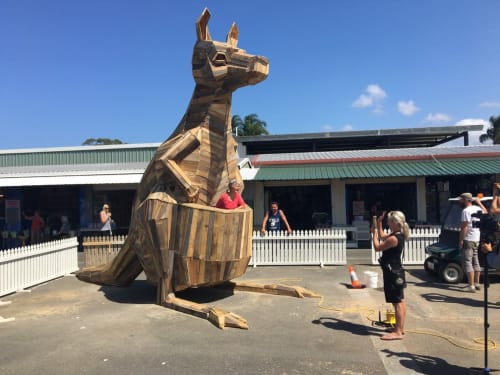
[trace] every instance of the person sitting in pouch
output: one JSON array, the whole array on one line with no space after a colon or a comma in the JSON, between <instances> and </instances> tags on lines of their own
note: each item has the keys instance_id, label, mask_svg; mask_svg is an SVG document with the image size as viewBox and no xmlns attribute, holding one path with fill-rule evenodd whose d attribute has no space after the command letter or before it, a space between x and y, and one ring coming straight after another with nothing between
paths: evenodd
<instances>
[{"instance_id":1,"label":"person sitting in pouch","mask_svg":"<svg viewBox=\"0 0 500 375\"><path fill-rule=\"evenodd\" d=\"M228 191L223 193L216 204L216 208L229 209L244 208L246 204L242 197L240 193L241 185L238 181L233 179L229 182Z\"/></svg>"}]
</instances>

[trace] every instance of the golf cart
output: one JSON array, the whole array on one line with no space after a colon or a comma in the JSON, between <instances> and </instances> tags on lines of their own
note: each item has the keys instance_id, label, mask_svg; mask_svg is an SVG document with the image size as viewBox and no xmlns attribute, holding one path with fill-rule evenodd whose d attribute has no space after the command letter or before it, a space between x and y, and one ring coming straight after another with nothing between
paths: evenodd
<instances>
[{"instance_id":1,"label":"golf cart","mask_svg":"<svg viewBox=\"0 0 500 375\"><path fill-rule=\"evenodd\" d=\"M458 247L461 222L461 213L463 208L460 206L458 198L449 198L449 205L442 224L438 242L428 245L425 250L428 256L424 263L424 269L429 273L437 275L446 283L458 283L464 280L464 272L462 268L461 253ZM488 208L491 203L492 197L483 197L480 202Z\"/></svg>"}]
</instances>

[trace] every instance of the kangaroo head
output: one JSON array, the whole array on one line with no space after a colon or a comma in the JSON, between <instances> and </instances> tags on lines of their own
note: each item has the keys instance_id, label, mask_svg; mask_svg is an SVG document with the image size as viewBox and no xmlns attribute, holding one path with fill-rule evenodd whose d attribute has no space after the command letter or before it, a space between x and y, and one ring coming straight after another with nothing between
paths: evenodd
<instances>
[{"instance_id":1,"label":"kangaroo head","mask_svg":"<svg viewBox=\"0 0 500 375\"><path fill-rule=\"evenodd\" d=\"M197 40L194 49L192 61L193 73L195 81L198 85L230 92L235 90L240 87L255 84L263 80L267 77L269 70L269 63L267 58L248 54L245 50L237 48L238 36L238 29L234 22L228 33L226 42L218 42L212 40L208 30L208 23L210 16L210 12L205 8L200 17L196 22Z\"/></svg>"}]
</instances>

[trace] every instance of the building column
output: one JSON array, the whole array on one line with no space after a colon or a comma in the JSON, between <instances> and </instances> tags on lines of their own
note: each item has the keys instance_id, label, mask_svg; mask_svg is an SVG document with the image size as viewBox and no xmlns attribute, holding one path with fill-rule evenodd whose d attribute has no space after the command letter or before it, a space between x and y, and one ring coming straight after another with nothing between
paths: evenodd
<instances>
[{"instance_id":1,"label":"building column","mask_svg":"<svg viewBox=\"0 0 500 375\"><path fill-rule=\"evenodd\" d=\"M256 181L254 188L254 206L253 210L254 218L254 227L260 229L261 224L266 210L266 203L264 197L264 184L260 181Z\"/></svg>"},{"instance_id":2,"label":"building column","mask_svg":"<svg viewBox=\"0 0 500 375\"><path fill-rule=\"evenodd\" d=\"M79 199L80 203L79 212L80 228L88 228L90 223L92 223L92 194L91 187L87 185L80 186L80 195ZM90 222L89 220L90 217Z\"/></svg>"},{"instance_id":3,"label":"building column","mask_svg":"<svg viewBox=\"0 0 500 375\"><path fill-rule=\"evenodd\" d=\"M425 177L418 177L416 181L417 201L417 220L423 223L427 222L427 218L426 189L426 181Z\"/></svg>"},{"instance_id":4,"label":"building column","mask_svg":"<svg viewBox=\"0 0 500 375\"><path fill-rule=\"evenodd\" d=\"M347 225L346 216L346 207L345 186L345 182L341 180L332 180L331 185L331 191L332 213L332 225Z\"/></svg>"}]
</instances>

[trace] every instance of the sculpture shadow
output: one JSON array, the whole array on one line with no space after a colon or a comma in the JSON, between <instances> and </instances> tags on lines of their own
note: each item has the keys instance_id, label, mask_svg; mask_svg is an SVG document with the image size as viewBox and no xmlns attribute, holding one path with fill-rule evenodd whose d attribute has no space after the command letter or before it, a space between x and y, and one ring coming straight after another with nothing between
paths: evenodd
<instances>
[{"instance_id":1,"label":"sculpture shadow","mask_svg":"<svg viewBox=\"0 0 500 375\"><path fill-rule=\"evenodd\" d=\"M99 290L103 292L106 298L113 302L129 304L156 304L157 290L156 286L149 283L145 280L136 280L127 287L119 287L102 285ZM200 304L215 302L231 296L235 293L231 289L212 287L199 287L197 288L190 288L175 293L176 297Z\"/></svg>"},{"instance_id":2,"label":"sculpture shadow","mask_svg":"<svg viewBox=\"0 0 500 375\"><path fill-rule=\"evenodd\" d=\"M436 284L451 285L441 282L438 276L436 275L431 274L427 272L423 269L412 269L410 270L406 269L407 273L418 280L423 283ZM415 282L416 284L420 284L419 282Z\"/></svg>"},{"instance_id":3,"label":"sculpture shadow","mask_svg":"<svg viewBox=\"0 0 500 375\"><path fill-rule=\"evenodd\" d=\"M412 281L407 279L407 284L413 286L418 287L433 288L445 290L458 290L461 288L454 284L449 284L439 281L438 277L433 275L428 274L425 270L407 270L407 273L420 281Z\"/></svg>"},{"instance_id":4,"label":"sculpture shadow","mask_svg":"<svg viewBox=\"0 0 500 375\"><path fill-rule=\"evenodd\" d=\"M440 281L439 276L432 274L430 274L423 269L414 269L408 270L407 268L407 272L414 277L422 282L415 282L411 281L407 283L419 286L430 287L434 287L442 289L461 289L457 284L451 284ZM500 274L494 270L489 272L488 278L490 283L496 283L500 282ZM481 283L484 283L484 273L481 273ZM466 280L464 277L464 283Z\"/></svg>"},{"instance_id":5,"label":"sculpture shadow","mask_svg":"<svg viewBox=\"0 0 500 375\"><path fill-rule=\"evenodd\" d=\"M383 329L379 329L374 327L367 326L362 324L354 323L340 319L336 318L328 317L321 317L312 321L313 324L320 324L327 328L339 331L345 331L355 335L364 336L371 336L376 335L378 336L384 333Z\"/></svg>"},{"instance_id":6,"label":"sculpture shadow","mask_svg":"<svg viewBox=\"0 0 500 375\"><path fill-rule=\"evenodd\" d=\"M390 357L396 356L400 358L399 362L401 366L405 367L417 373L429 375L440 375L444 374L463 375L467 375L479 373L475 370L470 368L454 365L449 363L443 359L438 357L414 354L406 352L398 352L388 349L384 349L380 351Z\"/></svg>"},{"instance_id":7,"label":"sculpture shadow","mask_svg":"<svg viewBox=\"0 0 500 375\"><path fill-rule=\"evenodd\" d=\"M222 284L221 286L207 287L192 287L176 293L176 297L202 304L207 303L215 302L229 297L235 294L232 289L225 288Z\"/></svg>"},{"instance_id":8,"label":"sculpture shadow","mask_svg":"<svg viewBox=\"0 0 500 375\"><path fill-rule=\"evenodd\" d=\"M103 285L100 287L99 291L103 292L105 297L111 301L120 303L133 304L154 304L156 301L156 287L150 284L145 280L136 280L126 287L122 287Z\"/></svg>"},{"instance_id":9,"label":"sculpture shadow","mask_svg":"<svg viewBox=\"0 0 500 375\"><path fill-rule=\"evenodd\" d=\"M456 297L442 294L438 293L425 293L420 295L429 302L446 303L451 303L470 306L473 307L484 307L484 300L478 300L470 298L464 297ZM488 308L500 309L500 305L498 305L494 302L488 302Z\"/></svg>"}]
</instances>

